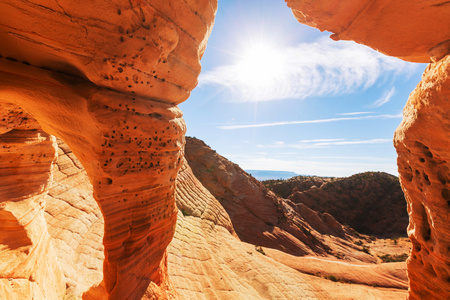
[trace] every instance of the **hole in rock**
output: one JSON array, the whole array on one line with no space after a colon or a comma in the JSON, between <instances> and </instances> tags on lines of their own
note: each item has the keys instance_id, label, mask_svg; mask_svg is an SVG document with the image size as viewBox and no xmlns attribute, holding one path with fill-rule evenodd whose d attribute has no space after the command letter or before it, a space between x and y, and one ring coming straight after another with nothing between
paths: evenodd
<instances>
[{"instance_id":1,"label":"hole in rock","mask_svg":"<svg viewBox=\"0 0 450 300\"><path fill-rule=\"evenodd\" d=\"M427 212L425 208L422 203L417 203L415 207L416 207L417 211L416 213L417 215L420 219L420 224L417 224L417 227L424 241L429 241L431 238L431 228L430 226Z\"/></svg>"},{"instance_id":2,"label":"hole in rock","mask_svg":"<svg viewBox=\"0 0 450 300\"><path fill-rule=\"evenodd\" d=\"M423 144L419 142L415 142L415 146L419 148L419 149L426 157L433 158L433 154L431 152L428 147Z\"/></svg>"}]
</instances>

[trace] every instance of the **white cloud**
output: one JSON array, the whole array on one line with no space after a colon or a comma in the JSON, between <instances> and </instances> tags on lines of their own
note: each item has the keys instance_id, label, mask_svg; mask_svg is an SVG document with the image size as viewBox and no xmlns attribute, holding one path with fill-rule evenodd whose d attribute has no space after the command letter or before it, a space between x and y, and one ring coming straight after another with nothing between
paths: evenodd
<instances>
[{"instance_id":1,"label":"white cloud","mask_svg":"<svg viewBox=\"0 0 450 300\"><path fill-rule=\"evenodd\" d=\"M337 139L315 139L313 140L302 140L296 143L292 144L287 144L283 142L275 142L274 144L263 146L264 145L259 145L260 148L291 148L302 149L321 148L325 148L338 146L357 145L381 144L386 143L392 143L392 139L379 139L359 140Z\"/></svg>"},{"instance_id":2,"label":"white cloud","mask_svg":"<svg viewBox=\"0 0 450 300\"><path fill-rule=\"evenodd\" d=\"M233 125L229 125L219 126L218 129L229 130L250 128L270 127L275 126L289 125L308 124L325 123L345 121L354 120L377 119L379 119L402 118L402 114L393 115L387 114L382 115L367 116L349 117L335 118L323 119L309 120L289 121L273 122L269 123L249 124Z\"/></svg>"},{"instance_id":3,"label":"white cloud","mask_svg":"<svg viewBox=\"0 0 450 300\"><path fill-rule=\"evenodd\" d=\"M309 159L331 159L335 160L337 159L341 160L343 159L355 161L353 160L363 160L386 161L391 161L392 159L384 157L375 157L365 156L361 157L351 156L310 156Z\"/></svg>"},{"instance_id":4,"label":"white cloud","mask_svg":"<svg viewBox=\"0 0 450 300\"><path fill-rule=\"evenodd\" d=\"M262 80L243 80L242 71L242 63L238 62L234 64L221 66L201 74L199 80L199 85L214 85L219 86L231 92L233 101L246 102L266 101L293 98L302 99L315 96L336 95L348 94L361 89L366 89L371 86L379 79L383 77L401 74L409 74L416 66L398 59L381 54L367 47L348 41L335 42L327 38L323 38L313 43L303 43L293 47L286 47L275 49L277 55L275 64L269 63L270 57L261 60L258 69L258 77Z\"/></svg>"},{"instance_id":5,"label":"white cloud","mask_svg":"<svg viewBox=\"0 0 450 300\"><path fill-rule=\"evenodd\" d=\"M356 115L369 114L373 114L373 112L351 112L347 113L341 113L336 115L340 115L345 116L352 115Z\"/></svg>"},{"instance_id":6,"label":"white cloud","mask_svg":"<svg viewBox=\"0 0 450 300\"><path fill-rule=\"evenodd\" d=\"M242 169L278 170L291 171L300 174L327 176L349 176L357 173L369 171L383 171L391 174L398 175L395 157L390 161L388 160L382 163L378 163L361 161L356 162L353 158L344 161L332 162L320 160L304 159L292 159L286 160L270 157L253 155L249 156L235 155L229 155L226 157L239 164Z\"/></svg>"},{"instance_id":7,"label":"white cloud","mask_svg":"<svg viewBox=\"0 0 450 300\"><path fill-rule=\"evenodd\" d=\"M299 142L304 143L309 143L326 142L331 142L342 141L345 139L313 139L311 140L302 140Z\"/></svg>"},{"instance_id":8,"label":"white cloud","mask_svg":"<svg viewBox=\"0 0 450 300\"><path fill-rule=\"evenodd\" d=\"M322 147L329 146L348 145L352 145L371 144L390 143L392 143L392 139L371 139L369 140L349 140L333 142L321 143L315 143L311 145L314 147Z\"/></svg>"},{"instance_id":9,"label":"white cloud","mask_svg":"<svg viewBox=\"0 0 450 300\"><path fill-rule=\"evenodd\" d=\"M389 91L385 91L382 96L382 97L377 100L371 105L369 106L372 108L376 108L381 106L385 104L390 101L395 92L395 87L392 87Z\"/></svg>"}]
</instances>

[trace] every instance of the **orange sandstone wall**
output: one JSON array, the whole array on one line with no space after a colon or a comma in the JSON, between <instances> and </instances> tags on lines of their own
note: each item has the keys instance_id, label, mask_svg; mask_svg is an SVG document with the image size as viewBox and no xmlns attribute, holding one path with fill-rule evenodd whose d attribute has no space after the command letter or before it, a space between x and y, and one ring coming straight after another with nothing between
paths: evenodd
<instances>
[{"instance_id":1,"label":"orange sandstone wall","mask_svg":"<svg viewBox=\"0 0 450 300\"><path fill-rule=\"evenodd\" d=\"M94 196L105 219L103 281L87 293L85 297L118 299L137 298L176 297L167 279L166 247L173 235L176 217L174 198L175 178L181 163L185 126L176 104L186 100L196 83L200 68L199 62L211 29L217 5L216 0L186 1L164 0L98 1L39 0L23 1L5 0L0 3L2 13L0 26L0 85L1 121L1 159L0 213L2 221L0 278L16 278L13 285L5 279L0 280L1 294L17 293L17 287L38 299L59 299L64 291L61 269L55 262L54 250L44 221L45 194L50 188L56 144L51 134L62 138L83 164L93 186ZM411 222L409 233L416 247L409 261L411 298L435 296L426 286L428 276L433 276L437 293L449 292L448 247L448 197L445 143L448 139L441 129L447 127L448 119L444 100L448 100L448 59L442 59L449 51L449 21L450 5L444 1L388 1L286 0L299 21L323 30L333 31L335 39L351 39L370 46L384 53L414 62L435 61L405 110L405 120L396 135L401 180L410 205ZM426 125L436 133L427 137ZM31 119L36 119L39 125L27 125ZM20 111L31 116L23 118Z\"/></svg>"},{"instance_id":2,"label":"orange sandstone wall","mask_svg":"<svg viewBox=\"0 0 450 300\"><path fill-rule=\"evenodd\" d=\"M408 262L408 272L410 288L409 295L410 299L441 299L450 297L450 240L449 236L450 194L449 154L450 144L449 126L450 70L450 1L393 1L379 0L375 1L363 0L348 1L328 0L315 1L309 0L286 0L299 22L324 30L332 31L332 39L353 40L371 47L388 55L414 62L432 62L424 73L422 80L410 96L405 108L403 121L396 131L394 141L398 156L398 162L401 184L407 200L410 219L408 234L413 243L413 249Z\"/></svg>"},{"instance_id":3,"label":"orange sandstone wall","mask_svg":"<svg viewBox=\"0 0 450 300\"><path fill-rule=\"evenodd\" d=\"M217 4L214 0L163 1L123 0L102 1L98 0L81 0L77 1L65 0L42 0L22 1L6 0L0 2L0 10L2 14L0 25L0 55L39 67L48 68L83 77L97 85L128 93L132 93L171 103L179 103L187 99L191 90L195 87L200 69L200 58L204 51L207 38L211 30Z\"/></svg>"},{"instance_id":4,"label":"orange sandstone wall","mask_svg":"<svg viewBox=\"0 0 450 300\"><path fill-rule=\"evenodd\" d=\"M64 295L65 289L62 272L55 258L55 251L51 242L51 238L47 230L44 212L46 202L45 195L52 183L51 171L56 158L56 141L54 137L42 131L36 121L16 105L9 103L0 103L1 124L0 129L1 134L0 143L0 234L0 294L2 299L17 299L31 295L36 299L60 299Z\"/></svg>"},{"instance_id":5,"label":"orange sandstone wall","mask_svg":"<svg viewBox=\"0 0 450 300\"><path fill-rule=\"evenodd\" d=\"M435 0L426 1L414 0L353 0L349 1L333 0L285 0L299 22L319 29L332 32L331 38L335 40L351 40L371 47L387 55L396 57L413 62L427 62L439 60L450 51L450 21L448 17L450 12L450 5L449 1Z\"/></svg>"},{"instance_id":6,"label":"orange sandstone wall","mask_svg":"<svg viewBox=\"0 0 450 300\"><path fill-rule=\"evenodd\" d=\"M429 65L416 89L412 92L404 109L404 118L395 135L395 144L398 154L398 163L401 181L407 199L410 218L408 233L413 245L412 251L408 262L408 273L410 284L410 299L443 299L450 296L450 236L449 231L450 217L450 135L448 115L450 108L450 55L438 62Z\"/></svg>"},{"instance_id":7,"label":"orange sandstone wall","mask_svg":"<svg viewBox=\"0 0 450 300\"><path fill-rule=\"evenodd\" d=\"M35 282L41 290L52 290L56 294L45 295L46 299L59 299L61 288L60 272L51 262L54 257L46 229L42 231L45 203L40 197L45 195L51 182L51 166L56 150L54 135L64 140L83 165L93 186L93 192L104 218L104 252L103 281L85 294L85 298L134 299L157 297L170 297L175 295L168 282L166 248L173 236L177 213L174 200L175 179L181 164L185 127L181 112L176 105L187 99L191 90L195 87L200 70L200 61L212 26L217 4L214 0L158 1L40 0L23 1L8 0L1 1L0 42L0 101L4 117L1 123L2 133L0 141L4 146L2 150L1 173L6 179L0 182L0 191L5 191L6 196L0 198L0 213L3 219L12 220L4 225L12 235L1 238L1 253L7 256L5 264L0 266L0 278L22 278L33 297L39 298ZM16 109L25 111L40 124L32 131L17 131L20 121L11 120L19 113L7 110L11 103ZM40 186L26 183L26 172L32 172ZM55 287L44 286L40 279L43 273L50 274L45 282L53 282ZM12 246L8 244L13 236L20 237L19 244ZM23 195L18 192L20 185L27 187ZM8 165L10 159L14 161L15 169ZM38 156L40 163L32 166ZM35 231L44 232L37 238Z\"/></svg>"}]
</instances>

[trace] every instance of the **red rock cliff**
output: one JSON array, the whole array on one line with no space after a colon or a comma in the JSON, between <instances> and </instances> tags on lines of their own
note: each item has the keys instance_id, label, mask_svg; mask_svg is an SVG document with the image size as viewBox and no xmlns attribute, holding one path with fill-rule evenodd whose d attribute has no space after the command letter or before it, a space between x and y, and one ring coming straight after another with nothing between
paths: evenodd
<instances>
[{"instance_id":1,"label":"red rock cliff","mask_svg":"<svg viewBox=\"0 0 450 300\"><path fill-rule=\"evenodd\" d=\"M412 0L399 0L395 1L383 0L354 0L350 1L330 0L285 0L299 22L319 29L332 32L331 38L338 40L351 40L371 47L385 54L398 57L404 60L415 62L426 62L439 60L450 51L450 21L448 17L450 9L449 1L435 0L428 1Z\"/></svg>"},{"instance_id":2,"label":"red rock cliff","mask_svg":"<svg viewBox=\"0 0 450 300\"><path fill-rule=\"evenodd\" d=\"M333 32L332 38L353 40L371 47L388 55L415 62L435 62L427 68L420 83L410 97L405 107L403 121L396 131L394 143L398 153L398 164L401 184L407 200L410 219L408 234L414 245L408 264L408 270L410 286L409 299L440 299L450 297L450 251L449 228L450 203L449 172L449 111L450 39L450 1L390 1L380 0L374 1L362 0L348 1L326 0L317 1L303 0L285 0L299 21L308 25Z\"/></svg>"},{"instance_id":3,"label":"red rock cliff","mask_svg":"<svg viewBox=\"0 0 450 300\"><path fill-rule=\"evenodd\" d=\"M2 218L12 221L4 224L12 235L2 238L2 243L8 250L0 270L1 278L18 278L33 289L35 281L41 290L52 290L56 294L46 295L47 299L58 299L61 288L45 286L40 280L43 274L50 274L45 282L62 283L58 278L60 273L52 263L51 244L46 230L42 230L45 204L39 197L47 192L51 182L51 165L55 152L54 135L64 140L83 165L93 186L93 192L104 218L104 252L103 283L86 293L85 298L137 299L143 296L149 284L154 287L154 295L169 297L173 292L168 285L166 248L173 236L176 218L176 209L174 199L175 179L181 162L185 128L181 112L175 105L185 100L196 84L200 68L200 62L214 18L217 1L94 1L90 0L76 1L1 1L0 42L0 103L13 104L30 114L39 124L34 131L15 129L22 123L12 120L20 109L7 110L1 122L5 132L0 138L3 145L1 172L7 179L0 181L5 196L0 197ZM27 184L25 177L28 171L34 175L36 184ZM13 235L18 237L18 245L8 245ZM48 261L39 259L48 256Z\"/></svg>"},{"instance_id":4,"label":"red rock cliff","mask_svg":"<svg viewBox=\"0 0 450 300\"><path fill-rule=\"evenodd\" d=\"M429 65L424 74L422 80L410 96L404 110L404 118L395 135L395 144L398 154L398 163L401 181L407 199L410 218L408 233L413 244L413 248L408 263L408 274L410 282L410 299L440 299L443 295L450 296L450 238L449 234L450 214L450 136L448 114L450 110L450 55L438 62Z\"/></svg>"}]
</instances>

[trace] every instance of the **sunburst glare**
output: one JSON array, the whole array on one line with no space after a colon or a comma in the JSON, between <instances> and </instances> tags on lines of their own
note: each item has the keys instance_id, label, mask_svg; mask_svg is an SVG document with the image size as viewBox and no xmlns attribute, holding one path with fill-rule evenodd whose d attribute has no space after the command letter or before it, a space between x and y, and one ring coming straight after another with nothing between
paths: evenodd
<instances>
[{"instance_id":1,"label":"sunburst glare","mask_svg":"<svg viewBox=\"0 0 450 300\"><path fill-rule=\"evenodd\" d=\"M276 50L278 49L269 43L259 42L254 42L245 49L239 59L235 66L236 80L240 82L244 86L250 89L254 89L267 88L267 86L273 84L276 78L282 75L284 71L284 62L282 52Z\"/></svg>"}]
</instances>

